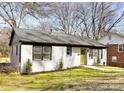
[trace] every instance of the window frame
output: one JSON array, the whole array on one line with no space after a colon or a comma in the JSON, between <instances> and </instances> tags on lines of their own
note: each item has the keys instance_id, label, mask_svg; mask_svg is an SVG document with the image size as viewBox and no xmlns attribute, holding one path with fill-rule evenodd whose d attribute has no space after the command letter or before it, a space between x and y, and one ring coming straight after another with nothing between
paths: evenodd
<instances>
[{"instance_id":1,"label":"window frame","mask_svg":"<svg viewBox=\"0 0 124 93\"><path fill-rule=\"evenodd\" d=\"M122 52L123 52L124 49L123 46L124 48L123 44L118 44L118 52ZM120 50L120 45L122 49L121 51Z\"/></svg>"},{"instance_id":2,"label":"window frame","mask_svg":"<svg viewBox=\"0 0 124 93\"><path fill-rule=\"evenodd\" d=\"M52 46L45 46L33 45L32 54L32 60L35 61L41 61L48 60L52 60ZM49 56L51 56L47 59L44 59L43 54L44 56L44 52L43 47L50 47ZM38 54L41 56L39 59L37 59L33 56L35 55L34 50L35 46L39 47L41 48L38 48L42 50L39 52L42 52Z\"/></svg>"}]
</instances>

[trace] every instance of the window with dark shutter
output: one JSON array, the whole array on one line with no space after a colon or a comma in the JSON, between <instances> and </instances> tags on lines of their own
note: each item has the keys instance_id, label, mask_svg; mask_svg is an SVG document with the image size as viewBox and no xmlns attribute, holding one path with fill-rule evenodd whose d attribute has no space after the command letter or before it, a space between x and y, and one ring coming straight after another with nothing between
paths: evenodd
<instances>
[{"instance_id":1,"label":"window with dark shutter","mask_svg":"<svg viewBox=\"0 0 124 93\"><path fill-rule=\"evenodd\" d=\"M72 55L72 47L68 46L67 49L67 55Z\"/></svg>"}]
</instances>

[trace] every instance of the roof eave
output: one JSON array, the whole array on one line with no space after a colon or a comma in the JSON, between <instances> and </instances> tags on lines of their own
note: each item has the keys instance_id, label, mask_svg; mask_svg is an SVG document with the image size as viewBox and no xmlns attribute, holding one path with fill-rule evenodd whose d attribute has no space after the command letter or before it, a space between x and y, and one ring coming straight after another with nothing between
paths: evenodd
<instances>
[{"instance_id":1,"label":"roof eave","mask_svg":"<svg viewBox=\"0 0 124 93\"><path fill-rule=\"evenodd\" d=\"M95 46L91 45L93 46L89 45L85 45L73 44L66 44L62 43L64 44L60 43L52 43L38 42L31 42L19 40L20 43L21 41L21 44L30 45L47 45L60 46L69 46L78 47L82 47L95 48L99 49L98 48L100 49L103 48L107 48L107 46Z\"/></svg>"}]
</instances>

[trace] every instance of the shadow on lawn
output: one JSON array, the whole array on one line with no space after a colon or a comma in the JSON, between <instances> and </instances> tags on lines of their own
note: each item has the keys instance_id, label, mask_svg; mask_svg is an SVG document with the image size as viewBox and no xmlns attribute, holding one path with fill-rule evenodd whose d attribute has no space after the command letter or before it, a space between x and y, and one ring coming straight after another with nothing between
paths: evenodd
<instances>
[{"instance_id":1,"label":"shadow on lawn","mask_svg":"<svg viewBox=\"0 0 124 93\"><path fill-rule=\"evenodd\" d=\"M59 91L65 90L64 89L64 83L63 82L58 84L57 84L46 88L41 91L52 90L56 91L54 90Z\"/></svg>"},{"instance_id":2,"label":"shadow on lawn","mask_svg":"<svg viewBox=\"0 0 124 93\"><path fill-rule=\"evenodd\" d=\"M86 83L83 82L81 83L76 83L78 84L71 83L73 84L68 84L60 83L46 88L41 91L45 91L49 90L56 91L62 91L66 90L77 91L82 91L80 90L87 91L120 91L124 90L122 86L122 89L120 84L119 86L119 83L113 83L115 84L111 83L104 83L90 82L84 82Z\"/></svg>"}]
</instances>

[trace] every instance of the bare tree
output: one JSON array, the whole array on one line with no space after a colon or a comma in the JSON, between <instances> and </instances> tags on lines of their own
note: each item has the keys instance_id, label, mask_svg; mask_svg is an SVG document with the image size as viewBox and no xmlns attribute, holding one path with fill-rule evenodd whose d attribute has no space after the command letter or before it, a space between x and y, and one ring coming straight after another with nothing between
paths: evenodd
<instances>
[{"instance_id":1,"label":"bare tree","mask_svg":"<svg viewBox=\"0 0 124 93\"><path fill-rule=\"evenodd\" d=\"M45 3L33 3L35 2L30 3L32 2L28 3L29 2L21 3L13 3L9 2L7 3L0 3L0 16L3 20L3 21L9 25L12 29L15 28L19 28L22 23L24 24L25 20L27 16L31 16L35 18L36 19L38 19L42 16L46 16L47 12L46 14L45 9L44 7L48 5Z\"/></svg>"},{"instance_id":2,"label":"bare tree","mask_svg":"<svg viewBox=\"0 0 124 93\"><path fill-rule=\"evenodd\" d=\"M24 26L26 19L26 17L31 16L39 21L39 22L42 26L43 24L42 20L44 16L50 18L51 18L52 23L48 28L52 26L52 28L56 30L60 30L65 32L69 34L71 33L75 33L75 32L79 33L83 36L88 37L94 39L99 39L103 34L101 33L106 32L110 32L114 28L122 21L124 17L124 13L122 12L119 16L118 13L118 9L117 8L113 8L113 3L105 3L101 2L101 3L96 2L92 3L72 3L74 2L68 3L40 3L34 2L30 3L24 2L26 3L14 3L8 2L10 3L0 3L0 18L2 18L4 22L8 24L12 29L14 28L18 28L23 24Z\"/></svg>"},{"instance_id":3,"label":"bare tree","mask_svg":"<svg viewBox=\"0 0 124 93\"><path fill-rule=\"evenodd\" d=\"M79 22L77 20L76 7L74 3L55 3L53 7L52 6L53 12L53 13L51 17L51 18L55 20L53 20L54 25L53 26L55 30L58 30L63 31L68 34L69 34L75 31L77 27L76 28L77 23L75 22Z\"/></svg>"},{"instance_id":4,"label":"bare tree","mask_svg":"<svg viewBox=\"0 0 124 93\"><path fill-rule=\"evenodd\" d=\"M117 8L113 8L113 3L105 3L101 2L101 3L96 2L94 3L88 3L84 6L82 5L81 4L78 12L79 16L79 17L81 21L80 20L80 25L83 25L84 28L83 33L86 33L86 36L96 40L100 38L102 36L103 32L107 32L107 33L111 31L112 31L113 28L117 26L117 24L121 22L124 18L124 12L123 12L119 15L117 17L117 13L118 9Z\"/></svg>"},{"instance_id":5,"label":"bare tree","mask_svg":"<svg viewBox=\"0 0 124 93\"><path fill-rule=\"evenodd\" d=\"M124 18L124 14L122 11L120 15L118 15L118 9L113 7L114 3L108 3L100 2L102 3L95 2L93 3L54 3L51 7L53 14L51 16L52 21L54 18L53 25L54 29L57 30L63 31L69 34L72 33L76 32L79 33L83 36L97 40L98 39L102 36L104 32L109 32L117 26Z\"/></svg>"},{"instance_id":6,"label":"bare tree","mask_svg":"<svg viewBox=\"0 0 124 93\"><path fill-rule=\"evenodd\" d=\"M40 29L42 31L49 31L53 29L52 24L50 22L44 21L40 21L40 24L35 28L33 29L38 29L39 30Z\"/></svg>"}]
</instances>

